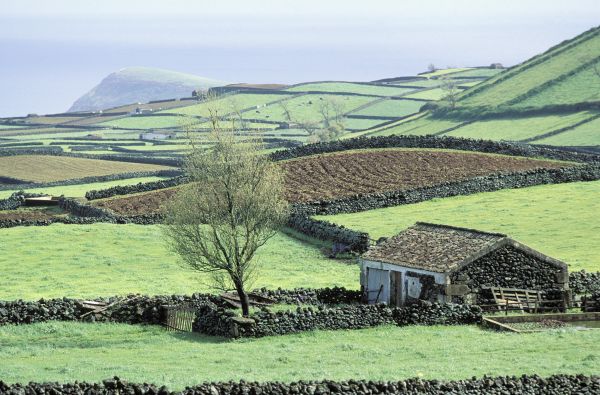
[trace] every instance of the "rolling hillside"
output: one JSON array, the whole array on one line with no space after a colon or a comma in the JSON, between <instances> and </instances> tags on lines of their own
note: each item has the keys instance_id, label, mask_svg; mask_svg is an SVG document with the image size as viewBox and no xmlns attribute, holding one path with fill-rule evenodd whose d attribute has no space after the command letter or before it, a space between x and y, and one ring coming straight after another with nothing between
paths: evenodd
<instances>
[{"instance_id":1,"label":"rolling hillside","mask_svg":"<svg viewBox=\"0 0 600 395\"><path fill-rule=\"evenodd\" d=\"M68 112L102 110L127 104L180 97L188 97L194 89L203 89L226 84L226 82L200 77L194 75L167 70L145 67L128 67L111 74L102 80L97 86L75 101Z\"/></svg>"},{"instance_id":2,"label":"rolling hillside","mask_svg":"<svg viewBox=\"0 0 600 395\"><path fill-rule=\"evenodd\" d=\"M430 134L499 140L508 140L526 143L576 147L592 151L600 149L600 131L597 120L600 116L600 28L595 28L551 48L545 52L490 78L479 84L458 94L458 99L454 108L446 100L428 105L429 110L414 119L406 119L367 131L367 135L413 134L418 135Z\"/></svg>"}]
</instances>

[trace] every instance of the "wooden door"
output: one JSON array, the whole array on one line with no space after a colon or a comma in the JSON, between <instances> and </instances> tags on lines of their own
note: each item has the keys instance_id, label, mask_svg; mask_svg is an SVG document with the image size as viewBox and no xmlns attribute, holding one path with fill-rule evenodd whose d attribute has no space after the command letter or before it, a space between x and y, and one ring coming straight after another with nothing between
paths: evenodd
<instances>
[{"instance_id":1,"label":"wooden door","mask_svg":"<svg viewBox=\"0 0 600 395\"><path fill-rule=\"evenodd\" d=\"M402 302L402 272L390 271L390 299L389 304L393 306L401 306Z\"/></svg>"}]
</instances>

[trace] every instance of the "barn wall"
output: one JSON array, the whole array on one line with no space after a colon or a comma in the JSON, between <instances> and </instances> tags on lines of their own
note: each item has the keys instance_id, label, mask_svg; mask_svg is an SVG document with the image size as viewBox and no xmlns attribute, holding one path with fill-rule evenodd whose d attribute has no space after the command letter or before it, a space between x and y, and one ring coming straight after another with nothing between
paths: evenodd
<instances>
[{"instance_id":1,"label":"barn wall","mask_svg":"<svg viewBox=\"0 0 600 395\"><path fill-rule=\"evenodd\" d=\"M390 300L390 272L399 272L402 276L402 304L417 300L422 297L427 300L440 302L442 303L447 301L441 290L447 282L447 275L444 273L439 273L405 267L379 262L361 259L361 269L360 282L364 289L368 289L367 268L380 270L386 273L381 277L382 281L379 285L383 284L383 288L378 301L389 304ZM375 296L370 295L368 302L375 303Z\"/></svg>"},{"instance_id":2,"label":"barn wall","mask_svg":"<svg viewBox=\"0 0 600 395\"><path fill-rule=\"evenodd\" d=\"M563 288L564 284L557 282L563 269L558 265L552 264L510 245L506 245L491 252L450 275L452 283L464 282L467 275L466 284L472 289L478 289L489 286L540 290Z\"/></svg>"}]
</instances>

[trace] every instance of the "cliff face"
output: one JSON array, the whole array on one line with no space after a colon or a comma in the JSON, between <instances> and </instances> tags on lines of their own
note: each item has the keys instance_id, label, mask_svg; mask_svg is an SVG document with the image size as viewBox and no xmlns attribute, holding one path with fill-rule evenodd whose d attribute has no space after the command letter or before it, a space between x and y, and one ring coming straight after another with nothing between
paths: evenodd
<instances>
[{"instance_id":1,"label":"cliff face","mask_svg":"<svg viewBox=\"0 0 600 395\"><path fill-rule=\"evenodd\" d=\"M122 69L107 76L95 87L75 101L68 112L81 111L100 110L137 102L143 103L148 101L181 97L190 97L193 89L207 89L211 87L224 85L228 82L209 79L188 74L159 69L142 67L132 67Z\"/></svg>"}]
</instances>

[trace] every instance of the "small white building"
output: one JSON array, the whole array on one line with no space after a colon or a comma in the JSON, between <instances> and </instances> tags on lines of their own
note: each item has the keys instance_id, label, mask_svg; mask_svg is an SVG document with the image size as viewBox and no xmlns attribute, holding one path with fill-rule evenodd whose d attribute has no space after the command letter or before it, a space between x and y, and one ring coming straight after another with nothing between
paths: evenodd
<instances>
[{"instance_id":1,"label":"small white building","mask_svg":"<svg viewBox=\"0 0 600 395\"><path fill-rule=\"evenodd\" d=\"M538 290L543 291L553 289L568 290L567 265L530 248L502 234L450 226L418 222L411 227L369 249L359 260L361 268L360 282L367 303L379 303L400 306L415 300L426 300L434 302L459 302L470 303L476 301L480 291L493 287L501 287Z\"/></svg>"}]
</instances>

